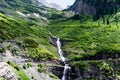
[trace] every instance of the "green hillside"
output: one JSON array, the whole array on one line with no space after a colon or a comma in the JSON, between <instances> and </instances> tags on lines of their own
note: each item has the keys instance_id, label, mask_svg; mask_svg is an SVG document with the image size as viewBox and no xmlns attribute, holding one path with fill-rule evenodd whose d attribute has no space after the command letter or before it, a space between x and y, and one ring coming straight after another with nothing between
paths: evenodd
<instances>
[{"instance_id":1,"label":"green hillside","mask_svg":"<svg viewBox=\"0 0 120 80\"><path fill-rule=\"evenodd\" d=\"M71 60L81 60L92 59L96 59L95 57L96 56L100 55L100 56L96 58L98 59L102 59L102 54L103 56L107 55L109 59L111 57L115 58L114 54L119 54L120 52L120 37L119 18L120 14L118 13L113 15L109 18L109 23L108 25L107 14L105 17L105 22L101 17L99 20L95 21L93 21L93 18L89 16L84 16L76 15L73 17L64 21L59 21L61 22L56 21L50 24L50 26L48 26L48 29L55 35L56 35L62 39L66 41L66 43L63 49L67 55L67 57ZM77 19L78 18L80 19Z\"/></svg>"},{"instance_id":2,"label":"green hillside","mask_svg":"<svg viewBox=\"0 0 120 80\"><path fill-rule=\"evenodd\" d=\"M66 14L62 12L55 9L44 6L39 6L39 3L37 1L31 0L0 0L0 12L4 14L11 15L11 16L27 20L31 21L33 23L37 23L39 25L43 25L43 24L45 25L49 22L48 19L63 18L64 18L64 14Z\"/></svg>"},{"instance_id":3,"label":"green hillside","mask_svg":"<svg viewBox=\"0 0 120 80\"><path fill-rule=\"evenodd\" d=\"M60 79L65 77L68 80L120 80L120 62L119 64L120 56L120 0L76 0L72 6L65 10L61 11L51 8L42 5L35 0L0 0L0 44L1 42L0 49L0 61L4 62L4 63L8 62L11 67L16 68L18 74L21 79L28 79L42 80L44 79L49 80L50 77L56 80ZM1 64L0 68L4 68L5 66ZM2 77L7 79L8 78L3 75ZM50 42L47 38L51 37ZM60 41L56 37L60 37ZM61 48L62 45L62 50Z\"/></svg>"},{"instance_id":4,"label":"green hillside","mask_svg":"<svg viewBox=\"0 0 120 80\"><path fill-rule=\"evenodd\" d=\"M27 51L27 54L20 54L23 55L27 55L31 58L35 60L46 59L51 59L55 57L54 52L55 54L55 48L49 44L48 40L48 36L50 36L49 32L43 27L41 26L37 26L36 24L32 24L28 21L23 20L14 18L9 16L3 15L5 14L0 14L0 39L1 43L2 43L6 41L12 41L10 40L16 41L16 43L18 46L23 48L22 51ZM8 47L4 47L4 49L9 49ZM3 49L0 50L3 51ZM12 49L11 51L13 51Z\"/></svg>"}]
</instances>

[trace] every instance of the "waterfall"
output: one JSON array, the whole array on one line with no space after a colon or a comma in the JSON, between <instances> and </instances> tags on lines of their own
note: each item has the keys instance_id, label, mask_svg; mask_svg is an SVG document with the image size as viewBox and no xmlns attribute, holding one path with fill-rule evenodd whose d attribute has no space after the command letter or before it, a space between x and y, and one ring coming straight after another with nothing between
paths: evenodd
<instances>
[{"instance_id":1,"label":"waterfall","mask_svg":"<svg viewBox=\"0 0 120 80\"><path fill-rule=\"evenodd\" d=\"M63 52L61 48L61 45L60 38L57 38L57 43L56 41L57 45L57 49L58 53L62 60L65 64L63 73L62 80L69 80L69 78L71 67L70 68L68 64L66 64L66 59L63 54Z\"/></svg>"},{"instance_id":2,"label":"waterfall","mask_svg":"<svg viewBox=\"0 0 120 80\"><path fill-rule=\"evenodd\" d=\"M63 53L61 47L60 38L57 38L57 49L58 53L64 63L66 60L66 59L63 55Z\"/></svg>"},{"instance_id":3,"label":"waterfall","mask_svg":"<svg viewBox=\"0 0 120 80\"><path fill-rule=\"evenodd\" d=\"M68 64L65 64L64 68L63 77L62 75L62 80L68 80L70 73L71 68L70 68Z\"/></svg>"}]
</instances>

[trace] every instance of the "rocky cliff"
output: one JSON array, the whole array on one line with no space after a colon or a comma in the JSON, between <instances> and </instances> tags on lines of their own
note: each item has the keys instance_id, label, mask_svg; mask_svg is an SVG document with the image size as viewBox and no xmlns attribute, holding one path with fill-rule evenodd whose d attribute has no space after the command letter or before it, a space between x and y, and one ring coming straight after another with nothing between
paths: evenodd
<instances>
[{"instance_id":1,"label":"rocky cliff","mask_svg":"<svg viewBox=\"0 0 120 80\"><path fill-rule=\"evenodd\" d=\"M76 13L85 14L86 15L91 14L95 14L96 12L96 10L94 6L91 6L86 3L85 4L83 0L76 0L75 2L69 9Z\"/></svg>"},{"instance_id":2,"label":"rocky cliff","mask_svg":"<svg viewBox=\"0 0 120 80\"><path fill-rule=\"evenodd\" d=\"M79 13L85 15L93 15L98 17L98 18L106 14L112 14L117 12L120 7L120 1L118 0L76 0L75 3L67 10L70 10L76 13Z\"/></svg>"}]
</instances>

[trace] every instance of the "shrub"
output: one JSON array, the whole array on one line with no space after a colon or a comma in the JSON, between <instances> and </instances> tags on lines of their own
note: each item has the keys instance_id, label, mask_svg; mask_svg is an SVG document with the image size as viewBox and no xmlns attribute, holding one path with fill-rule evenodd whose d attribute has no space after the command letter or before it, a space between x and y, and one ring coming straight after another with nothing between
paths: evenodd
<instances>
[{"instance_id":1,"label":"shrub","mask_svg":"<svg viewBox=\"0 0 120 80\"><path fill-rule=\"evenodd\" d=\"M18 66L14 65L14 68L19 71L20 71L20 68Z\"/></svg>"},{"instance_id":2,"label":"shrub","mask_svg":"<svg viewBox=\"0 0 120 80\"><path fill-rule=\"evenodd\" d=\"M41 68L38 68L38 72L42 73L43 72L45 71Z\"/></svg>"},{"instance_id":3,"label":"shrub","mask_svg":"<svg viewBox=\"0 0 120 80\"><path fill-rule=\"evenodd\" d=\"M12 66L17 70L20 71L20 68L16 65L10 61L7 61L8 64Z\"/></svg>"},{"instance_id":4,"label":"shrub","mask_svg":"<svg viewBox=\"0 0 120 80\"><path fill-rule=\"evenodd\" d=\"M71 63L71 66L76 66L80 68L82 70L88 70L89 68L88 62L84 61L78 61L80 62L75 62Z\"/></svg>"},{"instance_id":5,"label":"shrub","mask_svg":"<svg viewBox=\"0 0 120 80\"><path fill-rule=\"evenodd\" d=\"M1 53L5 52L5 48L0 48L0 53Z\"/></svg>"},{"instance_id":6,"label":"shrub","mask_svg":"<svg viewBox=\"0 0 120 80\"><path fill-rule=\"evenodd\" d=\"M25 68L26 70L26 65L25 64L22 66L24 70Z\"/></svg>"},{"instance_id":7,"label":"shrub","mask_svg":"<svg viewBox=\"0 0 120 80\"><path fill-rule=\"evenodd\" d=\"M26 47L36 48L40 45L34 40L30 39L26 38L24 41Z\"/></svg>"},{"instance_id":8,"label":"shrub","mask_svg":"<svg viewBox=\"0 0 120 80\"><path fill-rule=\"evenodd\" d=\"M30 77L33 79L34 79L34 76Z\"/></svg>"},{"instance_id":9,"label":"shrub","mask_svg":"<svg viewBox=\"0 0 120 80\"><path fill-rule=\"evenodd\" d=\"M11 65L11 62L9 61L6 62L10 65Z\"/></svg>"},{"instance_id":10,"label":"shrub","mask_svg":"<svg viewBox=\"0 0 120 80\"><path fill-rule=\"evenodd\" d=\"M83 56L76 54L78 55L74 54L70 54L69 56L68 54L68 58L73 61L77 61L81 59L82 57Z\"/></svg>"},{"instance_id":11,"label":"shrub","mask_svg":"<svg viewBox=\"0 0 120 80\"><path fill-rule=\"evenodd\" d=\"M34 65L31 63L27 63L28 68L29 67L32 67Z\"/></svg>"},{"instance_id":12,"label":"shrub","mask_svg":"<svg viewBox=\"0 0 120 80\"><path fill-rule=\"evenodd\" d=\"M55 75L51 74L49 74L50 77L54 79L58 79Z\"/></svg>"},{"instance_id":13,"label":"shrub","mask_svg":"<svg viewBox=\"0 0 120 80\"><path fill-rule=\"evenodd\" d=\"M41 60L49 60L54 58L54 55L45 48L39 47L40 48L35 48L28 50L29 52L29 56L33 59L38 61Z\"/></svg>"},{"instance_id":14,"label":"shrub","mask_svg":"<svg viewBox=\"0 0 120 80\"><path fill-rule=\"evenodd\" d=\"M45 65L41 64L38 64L38 72L42 73L42 72L46 73L46 69L45 71L46 68Z\"/></svg>"},{"instance_id":15,"label":"shrub","mask_svg":"<svg viewBox=\"0 0 120 80\"><path fill-rule=\"evenodd\" d=\"M33 64L29 63L23 65L23 69L25 69L33 66Z\"/></svg>"}]
</instances>

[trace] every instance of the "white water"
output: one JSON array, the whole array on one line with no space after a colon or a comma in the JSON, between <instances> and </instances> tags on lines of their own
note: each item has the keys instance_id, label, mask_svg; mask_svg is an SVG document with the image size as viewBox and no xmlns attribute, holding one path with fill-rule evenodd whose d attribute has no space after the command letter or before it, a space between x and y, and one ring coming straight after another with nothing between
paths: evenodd
<instances>
[{"instance_id":1,"label":"white water","mask_svg":"<svg viewBox=\"0 0 120 80\"><path fill-rule=\"evenodd\" d=\"M60 56L63 62L67 61L66 60L66 59L63 55L63 53L61 47L60 39L58 37L57 39L57 49Z\"/></svg>"},{"instance_id":2,"label":"white water","mask_svg":"<svg viewBox=\"0 0 120 80\"><path fill-rule=\"evenodd\" d=\"M19 11L16 11L16 13L17 13L25 17L27 16L23 13Z\"/></svg>"},{"instance_id":3,"label":"white water","mask_svg":"<svg viewBox=\"0 0 120 80\"><path fill-rule=\"evenodd\" d=\"M66 78L69 74L69 72L68 71L72 68L68 66L70 65L66 64L65 63L63 75L62 78L62 80L66 80Z\"/></svg>"},{"instance_id":4,"label":"white water","mask_svg":"<svg viewBox=\"0 0 120 80\"><path fill-rule=\"evenodd\" d=\"M66 59L63 55L63 50L62 52L61 45L60 38L57 38L57 43L56 41L57 45L57 49L60 56L63 62L65 63L64 70L62 78L62 80L69 80L67 78L69 77L69 73L71 69L72 68L68 66L70 65L66 64Z\"/></svg>"}]
</instances>

